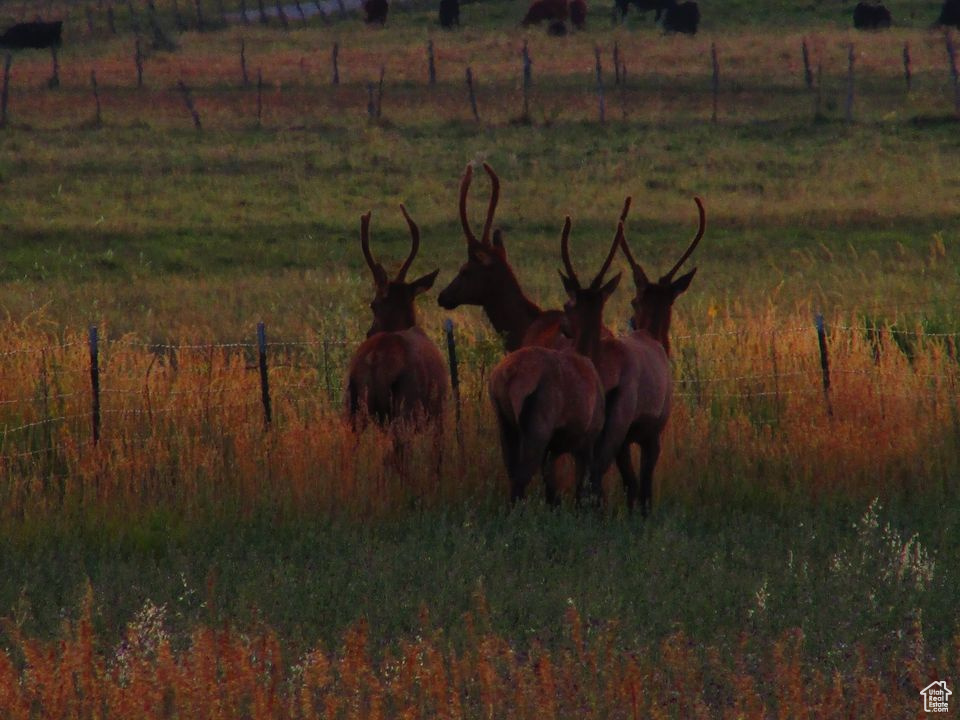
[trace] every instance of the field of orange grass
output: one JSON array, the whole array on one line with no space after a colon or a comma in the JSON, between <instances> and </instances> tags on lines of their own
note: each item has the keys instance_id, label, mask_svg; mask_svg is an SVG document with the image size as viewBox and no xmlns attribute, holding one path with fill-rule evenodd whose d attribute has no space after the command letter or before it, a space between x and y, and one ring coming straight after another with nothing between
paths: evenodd
<instances>
[{"instance_id":1,"label":"field of orange grass","mask_svg":"<svg viewBox=\"0 0 960 720\"><path fill-rule=\"evenodd\" d=\"M398 459L391 438L373 427L355 434L343 420L341 385L352 342L312 336L267 347L273 420L266 428L254 343L150 345L133 336L111 337L104 332L100 345L101 442L92 445L90 357L85 333L69 332L57 339L38 327L6 327L7 349L0 358L0 470L4 478L0 510L4 518L45 517L67 508L130 518L159 507L201 516L270 507L283 514L332 514L347 517L389 516L411 506L434 507L466 502L505 503L506 493L493 419L486 398L485 376L500 355L498 348L461 332L459 345L462 407L459 431L451 408L440 444L429 434L407 433L398 441L405 453ZM694 333L676 327L673 351L678 395L657 476L656 498L691 503L707 498L856 499L944 492L957 479L960 436L960 375L954 334L926 334L921 328L889 327L870 330L857 317L827 320L831 388L824 394L817 336L809 316L768 314L736 319L719 317ZM606 480L615 507L622 505L613 472Z\"/></svg>"},{"instance_id":2,"label":"field of orange grass","mask_svg":"<svg viewBox=\"0 0 960 720\"><path fill-rule=\"evenodd\" d=\"M244 633L228 627L197 626L185 647L173 649L154 608L147 608L128 626L125 639L105 653L93 628L89 593L79 620L64 624L59 638L49 643L29 638L7 623L13 647L0 653L0 715L8 720L39 718L190 718L196 720L226 718L272 719L487 718L625 718L722 718L732 720L869 717L874 720L924 716L917 689L951 672L960 674L960 635L939 659L925 654L922 625L915 622L897 648L879 662L859 648L849 647L851 671L843 673L812 668L805 657L804 634L797 629L761 646L746 630L732 656L694 642L682 632L675 632L657 646L626 652L615 621L589 630L575 607L569 605L562 621L565 641L553 650L535 645L521 652L488 627L482 596L475 598L476 609L463 617L466 641L456 648L431 623L427 608L420 608L420 631L401 642L395 652L374 658L366 624L361 620L346 631L338 648L317 647L297 659L284 657L279 641L268 626Z\"/></svg>"}]
</instances>

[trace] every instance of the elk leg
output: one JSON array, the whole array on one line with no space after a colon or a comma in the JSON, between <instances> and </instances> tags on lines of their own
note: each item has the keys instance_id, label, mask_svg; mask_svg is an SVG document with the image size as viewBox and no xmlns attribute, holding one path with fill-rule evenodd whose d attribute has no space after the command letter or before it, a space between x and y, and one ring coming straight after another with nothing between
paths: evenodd
<instances>
[{"instance_id":1,"label":"elk leg","mask_svg":"<svg viewBox=\"0 0 960 720\"><path fill-rule=\"evenodd\" d=\"M641 446L641 465L640 469L641 475L640 479L641 483L640 492L641 512L644 517L648 515L652 506L652 479L654 470L660 454L660 439L658 435L643 442Z\"/></svg>"},{"instance_id":2,"label":"elk leg","mask_svg":"<svg viewBox=\"0 0 960 720\"><path fill-rule=\"evenodd\" d=\"M543 478L545 490L545 498L548 505L555 507L560 504L560 497L556 485L556 481L555 474L557 458L551 453L547 451L542 465L541 472Z\"/></svg>"},{"instance_id":3,"label":"elk leg","mask_svg":"<svg viewBox=\"0 0 960 720\"><path fill-rule=\"evenodd\" d=\"M633 466L631 450L631 444L625 442L617 454L616 463L622 479L627 496L627 503L629 510L633 511L635 508L639 489L637 477Z\"/></svg>"}]
</instances>

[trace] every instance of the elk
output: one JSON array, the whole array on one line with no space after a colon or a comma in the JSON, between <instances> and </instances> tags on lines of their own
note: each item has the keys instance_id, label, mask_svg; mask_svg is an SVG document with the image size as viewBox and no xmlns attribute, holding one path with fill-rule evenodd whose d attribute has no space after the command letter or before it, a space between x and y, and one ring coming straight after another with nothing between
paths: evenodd
<instances>
[{"instance_id":1,"label":"elk","mask_svg":"<svg viewBox=\"0 0 960 720\"><path fill-rule=\"evenodd\" d=\"M566 217L561 238L561 252L568 275L560 275L570 300L565 309L565 317L573 336L573 346L558 350L536 346L523 347L511 353L495 367L490 376L489 389L499 428L502 452L510 483L511 500L515 502L525 497L526 487L538 469L543 476L547 503L554 505L560 501L553 477L554 459L562 454L572 453L577 467L577 498L586 485L593 463L592 459L594 446L603 429L605 403L603 387L595 366L601 340L603 306L620 281L620 274L604 285L603 279L621 242L622 223L600 271L586 289L581 285L569 261L568 248L571 220Z\"/></svg>"},{"instance_id":2,"label":"elk","mask_svg":"<svg viewBox=\"0 0 960 720\"><path fill-rule=\"evenodd\" d=\"M349 366L346 401L349 415L355 426L358 418L372 418L382 425L398 420L418 423L423 420L440 421L447 390L446 370L440 352L416 323L414 300L432 287L439 269L408 283L405 276L419 250L419 229L402 204L400 208L408 225L412 240L410 253L394 279L390 280L383 266L374 260L369 247L370 211L361 217L361 246L364 257L373 275L375 286L375 296L371 304L374 318L366 339L356 350Z\"/></svg>"},{"instance_id":3,"label":"elk","mask_svg":"<svg viewBox=\"0 0 960 720\"><path fill-rule=\"evenodd\" d=\"M960 0L944 0L938 19L936 24L942 26L951 26L960 28Z\"/></svg>"},{"instance_id":4,"label":"elk","mask_svg":"<svg viewBox=\"0 0 960 720\"><path fill-rule=\"evenodd\" d=\"M438 305L451 310L463 305L476 305L482 307L493 327L504 339L506 351L511 352L525 345L555 346L570 343L560 334L564 313L559 310L544 311L525 295L508 260L502 234L499 229L491 232L499 196L499 179L490 165L484 162L483 166L491 181L491 193L481 240L477 239L470 226L467 216L467 197L473 174L472 166L467 166L460 184L459 209L461 223L467 246L467 261L460 269L457 275L438 296Z\"/></svg>"},{"instance_id":5,"label":"elk","mask_svg":"<svg viewBox=\"0 0 960 720\"><path fill-rule=\"evenodd\" d=\"M389 7L388 0L364 0L362 7L365 13L365 22L368 24L378 23L384 25L386 21Z\"/></svg>"},{"instance_id":6,"label":"elk","mask_svg":"<svg viewBox=\"0 0 960 720\"><path fill-rule=\"evenodd\" d=\"M521 22L522 26L528 26L532 24L537 24L545 20L552 21L566 21L569 15L568 0L534 0L529 7L526 14Z\"/></svg>"},{"instance_id":7,"label":"elk","mask_svg":"<svg viewBox=\"0 0 960 720\"><path fill-rule=\"evenodd\" d=\"M440 0L439 5L439 22L441 26L446 29L450 29L455 25L459 27L460 23L460 5L459 0Z\"/></svg>"},{"instance_id":8,"label":"elk","mask_svg":"<svg viewBox=\"0 0 960 720\"><path fill-rule=\"evenodd\" d=\"M700 19L700 10L697 2L690 0L679 4L674 0L667 3L663 14L662 25L664 32L677 32L691 35L696 34Z\"/></svg>"},{"instance_id":9,"label":"elk","mask_svg":"<svg viewBox=\"0 0 960 720\"><path fill-rule=\"evenodd\" d=\"M661 449L661 436L669 418L672 399L672 374L669 359L670 348L669 335L673 303L689 286L696 272L696 268L678 278L673 277L694 251L704 234L706 225L705 209L700 198L694 198L699 212L699 226L696 236L676 264L655 283L650 281L630 250L625 236L621 234L621 247L631 267L635 285L635 296L632 301L634 331L623 339L636 357L640 373L637 384L636 413L615 459L627 492L628 507L634 509L639 495L642 515L647 516L652 506L652 478ZM634 443L640 446L641 458L639 487L632 461L631 447Z\"/></svg>"},{"instance_id":10,"label":"elk","mask_svg":"<svg viewBox=\"0 0 960 720\"><path fill-rule=\"evenodd\" d=\"M853 13L853 23L855 28L861 30L872 30L885 29L891 26L892 19L890 11L881 3L865 2L861 1L855 7Z\"/></svg>"},{"instance_id":11,"label":"elk","mask_svg":"<svg viewBox=\"0 0 960 720\"><path fill-rule=\"evenodd\" d=\"M579 30L585 30L587 13L587 5L586 0L569 0L569 9L570 19L573 26Z\"/></svg>"},{"instance_id":12,"label":"elk","mask_svg":"<svg viewBox=\"0 0 960 720\"><path fill-rule=\"evenodd\" d=\"M639 12L655 11L655 22L659 22L663 11L668 8L671 4L670 0L616 0L616 6L622 19L626 17L630 4L634 5Z\"/></svg>"},{"instance_id":13,"label":"elk","mask_svg":"<svg viewBox=\"0 0 960 720\"><path fill-rule=\"evenodd\" d=\"M62 21L45 22L41 21L17 23L7 29L0 37L0 47L12 49L32 49L57 48L61 46Z\"/></svg>"}]
</instances>

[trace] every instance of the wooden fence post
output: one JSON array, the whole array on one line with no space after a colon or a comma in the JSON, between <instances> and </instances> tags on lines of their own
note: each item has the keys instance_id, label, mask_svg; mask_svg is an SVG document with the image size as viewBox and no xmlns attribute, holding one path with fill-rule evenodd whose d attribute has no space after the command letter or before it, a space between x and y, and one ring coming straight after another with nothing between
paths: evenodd
<instances>
[{"instance_id":1,"label":"wooden fence post","mask_svg":"<svg viewBox=\"0 0 960 720\"><path fill-rule=\"evenodd\" d=\"M444 328L446 337L452 392L455 405L455 413L457 425L459 430L461 418L461 408L460 389L458 363L454 333L454 326L451 319L447 318L444 322Z\"/></svg>"},{"instance_id":2,"label":"wooden fence post","mask_svg":"<svg viewBox=\"0 0 960 720\"><path fill-rule=\"evenodd\" d=\"M615 41L613 49L613 61L615 72L615 85L619 86L621 82L621 74L620 72L621 66L618 42Z\"/></svg>"},{"instance_id":3,"label":"wooden fence post","mask_svg":"<svg viewBox=\"0 0 960 720\"><path fill-rule=\"evenodd\" d=\"M711 118L713 123L716 123L718 119L718 102L720 78L720 69L716 44L712 42L711 47L712 69L712 114Z\"/></svg>"},{"instance_id":4,"label":"wooden fence post","mask_svg":"<svg viewBox=\"0 0 960 720\"><path fill-rule=\"evenodd\" d=\"M378 81L375 117L378 121L381 117L382 111L382 100L384 83L385 67L382 65L380 69L379 82Z\"/></svg>"},{"instance_id":5,"label":"wooden fence post","mask_svg":"<svg viewBox=\"0 0 960 720\"><path fill-rule=\"evenodd\" d=\"M854 72L855 58L855 51L854 46L851 42L848 47L848 76L847 89L846 110L845 115L847 123L853 123L853 109L855 93L855 76Z\"/></svg>"},{"instance_id":6,"label":"wooden fence post","mask_svg":"<svg viewBox=\"0 0 960 720\"><path fill-rule=\"evenodd\" d=\"M240 51L240 61L243 87L249 87L249 79L246 62L245 51L245 39L241 38Z\"/></svg>"},{"instance_id":7,"label":"wooden fence post","mask_svg":"<svg viewBox=\"0 0 960 720\"><path fill-rule=\"evenodd\" d=\"M272 414L267 359L267 345L265 327L264 322L259 322L257 326L257 337L259 361L259 370L261 385L261 396L264 413L265 430L269 430L272 423Z\"/></svg>"},{"instance_id":8,"label":"wooden fence post","mask_svg":"<svg viewBox=\"0 0 960 720\"><path fill-rule=\"evenodd\" d=\"M595 46L595 60L596 82L598 98L598 110L599 122L605 124L605 104L601 57L601 51L599 46Z\"/></svg>"},{"instance_id":9,"label":"wooden fence post","mask_svg":"<svg viewBox=\"0 0 960 720\"><path fill-rule=\"evenodd\" d=\"M141 39L137 36L135 44L135 52L134 56L137 78L137 88L140 89L143 87L143 56L141 43Z\"/></svg>"},{"instance_id":10,"label":"wooden fence post","mask_svg":"<svg viewBox=\"0 0 960 720\"><path fill-rule=\"evenodd\" d=\"M814 80L810 60L808 44L805 37L802 41L802 56L804 68L804 78L807 89L812 90Z\"/></svg>"},{"instance_id":11,"label":"wooden fence post","mask_svg":"<svg viewBox=\"0 0 960 720\"><path fill-rule=\"evenodd\" d=\"M59 87L60 83L59 72L58 49L54 46L51 46L52 74L48 81L48 88L53 89Z\"/></svg>"},{"instance_id":12,"label":"wooden fence post","mask_svg":"<svg viewBox=\"0 0 960 720\"><path fill-rule=\"evenodd\" d=\"M908 94L912 89L912 76L911 59L909 43L908 42L904 44L902 54L904 70L904 77Z\"/></svg>"},{"instance_id":13,"label":"wooden fence post","mask_svg":"<svg viewBox=\"0 0 960 720\"><path fill-rule=\"evenodd\" d=\"M93 444L98 445L100 437L101 416L100 403L100 384L99 361L98 330L96 326L91 326L89 330L88 339L90 358L90 371L92 398L91 412Z\"/></svg>"},{"instance_id":14,"label":"wooden fence post","mask_svg":"<svg viewBox=\"0 0 960 720\"><path fill-rule=\"evenodd\" d=\"M524 40L522 51L522 80L523 102L523 108L522 119L526 121L529 120L529 92L532 81L532 62L529 51L527 40Z\"/></svg>"},{"instance_id":15,"label":"wooden fence post","mask_svg":"<svg viewBox=\"0 0 960 720\"><path fill-rule=\"evenodd\" d=\"M259 129L262 125L262 107L263 109L262 94L263 85L262 76L262 69L258 67L257 74L257 126Z\"/></svg>"},{"instance_id":16,"label":"wooden fence post","mask_svg":"<svg viewBox=\"0 0 960 720\"><path fill-rule=\"evenodd\" d=\"M428 42L427 47L428 69L429 86L434 86L436 83L436 75L434 51L434 46L431 38Z\"/></svg>"},{"instance_id":17,"label":"wooden fence post","mask_svg":"<svg viewBox=\"0 0 960 720\"><path fill-rule=\"evenodd\" d=\"M8 106L9 86L10 73L13 57L11 53L7 52L4 59L3 84L0 93L0 127L6 127L8 120L7 110Z\"/></svg>"},{"instance_id":18,"label":"wooden fence post","mask_svg":"<svg viewBox=\"0 0 960 720\"><path fill-rule=\"evenodd\" d=\"M95 127L99 128L102 124L101 111L101 104L99 96L98 87L95 72L95 70L91 70L90 76L93 95L94 96L96 112L94 120Z\"/></svg>"},{"instance_id":19,"label":"wooden fence post","mask_svg":"<svg viewBox=\"0 0 960 720\"><path fill-rule=\"evenodd\" d=\"M195 108L191 94L189 89L182 80L178 80L178 86L185 104L192 117L195 128L198 130L202 129L200 117Z\"/></svg>"},{"instance_id":20,"label":"wooden fence post","mask_svg":"<svg viewBox=\"0 0 960 720\"><path fill-rule=\"evenodd\" d=\"M467 66L466 71L466 82L468 89L470 103L474 119L479 122L480 118L479 117L474 87L472 71L470 66Z\"/></svg>"},{"instance_id":21,"label":"wooden fence post","mask_svg":"<svg viewBox=\"0 0 960 720\"><path fill-rule=\"evenodd\" d=\"M338 65L339 43L335 42L332 49L332 85L339 85L340 79Z\"/></svg>"},{"instance_id":22,"label":"wooden fence post","mask_svg":"<svg viewBox=\"0 0 960 720\"><path fill-rule=\"evenodd\" d=\"M827 412L828 416L833 417L833 412L830 396L830 377L829 360L826 337L824 317L822 313L817 313L815 317L815 324L818 338L822 375L822 383Z\"/></svg>"}]
</instances>

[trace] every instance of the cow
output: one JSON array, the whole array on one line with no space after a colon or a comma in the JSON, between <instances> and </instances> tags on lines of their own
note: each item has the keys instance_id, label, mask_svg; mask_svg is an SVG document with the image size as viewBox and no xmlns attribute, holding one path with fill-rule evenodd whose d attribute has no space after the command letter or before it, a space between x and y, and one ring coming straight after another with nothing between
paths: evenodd
<instances>
[{"instance_id":1,"label":"cow","mask_svg":"<svg viewBox=\"0 0 960 720\"><path fill-rule=\"evenodd\" d=\"M941 26L951 26L960 28L960 0L945 0L942 6L940 15L937 24Z\"/></svg>"},{"instance_id":2,"label":"cow","mask_svg":"<svg viewBox=\"0 0 960 720\"><path fill-rule=\"evenodd\" d=\"M363 9L365 13L365 22L368 24L380 23L381 25L385 24L388 12L388 0L365 0L363 4Z\"/></svg>"},{"instance_id":3,"label":"cow","mask_svg":"<svg viewBox=\"0 0 960 720\"><path fill-rule=\"evenodd\" d=\"M876 30L890 28L892 20L889 10L883 5L879 3L870 3L861 1L855 7L853 13L853 23L855 28L859 30Z\"/></svg>"},{"instance_id":4,"label":"cow","mask_svg":"<svg viewBox=\"0 0 960 720\"><path fill-rule=\"evenodd\" d=\"M662 16L662 26L665 32L677 32L691 35L696 34L700 19L700 12L698 3L693 0L689 0L681 3L671 2L665 9Z\"/></svg>"},{"instance_id":5,"label":"cow","mask_svg":"<svg viewBox=\"0 0 960 720\"><path fill-rule=\"evenodd\" d=\"M441 27L449 29L456 25L459 27L460 23L459 14L460 16L460 5L459 0L440 0L439 7L439 20Z\"/></svg>"},{"instance_id":6,"label":"cow","mask_svg":"<svg viewBox=\"0 0 960 720\"><path fill-rule=\"evenodd\" d=\"M0 37L0 47L11 49L32 49L57 48L61 46L62 21L47 22L37 21L15 24L7 29Z\"/></svg>"}]
</instances>

